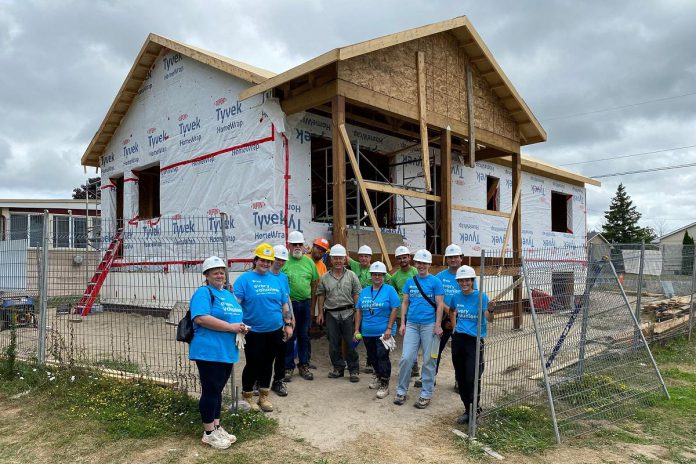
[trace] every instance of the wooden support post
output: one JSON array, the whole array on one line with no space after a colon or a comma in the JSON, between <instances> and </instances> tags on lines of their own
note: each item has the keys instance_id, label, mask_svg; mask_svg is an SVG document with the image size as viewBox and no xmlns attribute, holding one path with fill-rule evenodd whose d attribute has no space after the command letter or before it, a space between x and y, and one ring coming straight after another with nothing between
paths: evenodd
<instances>
[{"instance_id":1,"label":"wooden support post","mask_svg":"<svg viewBox=\"0 0 696 464\"><path fill-rule=\"evenodd\" d=\"M468 121L469 161L469 167L473 168L475 166L476 156L475 125L474 102L474 96L473 83L472 68L470 63L467 63L466 68L467 108Z\"/></svg>"},{"instance_id":2,"label":"wooden support post","mask_svg":"<svg viewBox=\"0 0 696 464\"><path fill-rule=\"evenodd\" d=\"M521 210L521 198L518 198L517 207L511 216L512 230L512 241L513 263L518 272L521 268L522 231ZM522 284L513 290L513 325L514 329L520 329L522 326L523 304L522 298L523 294L522 289ZM521 192L522 174L521 154L515 151L512 155L512 187L514 192ZM513 280L517 279L516 275Z\"/></svg>"},{"instance_id":3,"label":"wooden support post","mask_svg":"<svg viewBox=\"0 0 696 464\"><path fill-rule=\"evenodd\" d=\"M441 246L443 254L446 246L452 242L452 229L451 225L452 221L452 201L451 194L452 190L451 181L452 153L451 155L451 130L449 126L441 132L440 141L441 139L440 166L440 195L441 199L440 206L440 228Z\"/></svg>"},{"instance_id":4,"label":"wooden support post","mask_svg":"<svg viewBox=\"0 0 696 464\"><path fill-rule=\"evenodd\" d=\"M498 275L500 275L504 261L507 245L513 225L513 220L516 216L516 212L518 205L521 193L521 183L518 183L517 188L515 191L514 197L507 226L500 257L501 266L498 271Z\"/></svg>"},{"instance_id":5,"label":"wooden support post","mask_svg":"<svg viewBox=\"0 0 696 464\"><path fill-rule=\"evenodd\" d=\"M346 193L346 181L345 147L339 129L345 122L345 97L341 95L336 95L332 101L332 144L333 212L333 242L347 246Z\"/></svg>"},{"instance_id":6,"label":"wooden support post","mask_svg":"<svg viewBox=\"0 0 696 464\"><path fill-rule=\"evenodd\" d=\"M424 52L417 52L417 71L418 93L419 115L420 126L421 146L424 176L425 180L425 188L426 192L431 192L430 161L427 121L426 86L426 80Z\"/></svg>"},{"instance_id":7,"label":"wooden support post","mask_svg":"<svg viewBox=\"0 0 696 464\"><path fill-rule=\"evenodd\" d=\"M388 269L392 268L385 242L384 241L379 224L375 215L368 192L361 174L357 160L352 148L349 137L344 124L341 124L338 128L352 167L361 192L363 201L371 222L372 227L377 238L382 254L382 260Z\"/></svg>"}]
</instances>

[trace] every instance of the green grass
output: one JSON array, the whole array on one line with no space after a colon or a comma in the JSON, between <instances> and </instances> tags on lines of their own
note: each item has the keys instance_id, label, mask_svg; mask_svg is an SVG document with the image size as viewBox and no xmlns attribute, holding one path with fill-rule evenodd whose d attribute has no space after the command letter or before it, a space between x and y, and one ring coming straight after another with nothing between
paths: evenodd
<instances>
[{"instance_id":1,"label":"green grass","mask_svg":"<svg viewBox=\"0 0 696 464\"><path fill-rule=\"evenodd\" d=\"M127 360L119 360L103 359L94 363L95 366L124 372L137 374L141 373L140 368L138 364Z\"/></svg>"},{"instance_id":2,"label":"green grass","mask_svg":"<svg viewBox=\"0 0 696 464\"><path fill-rule=\"evenodd\" d=\"M25 364L17 363L14 377L10 380L0 381L0 400L8 400L12 395L30 391L25 397L31 399L32 407L36 412L58 416L64 421L66 427L84 427L84 421L94 423L112 439L134 438L139 439L176 435L197 435L201 429L200 418L197 401L184 393L143 381L121 381L102 377L88 371L45 369ZM261 414L243 413L236 415L223 413L222 422L241 440L259 437L272 432L276 429L278 423Z\"/></svg>"},{"instance_id":3,"label":"green grass","mask_svg":"<svg viewBox=\"0 0 696 464\"><path fill-rule=\"evenodd\" d=\"M522 405L518 406L508 406L495 411L480 424L477 430L477 439L498 452L505 453L514 452L512 453L532 454L551 447L555 443L553 427L546 408L531 406Z\"/></svg>"}]
</instances>

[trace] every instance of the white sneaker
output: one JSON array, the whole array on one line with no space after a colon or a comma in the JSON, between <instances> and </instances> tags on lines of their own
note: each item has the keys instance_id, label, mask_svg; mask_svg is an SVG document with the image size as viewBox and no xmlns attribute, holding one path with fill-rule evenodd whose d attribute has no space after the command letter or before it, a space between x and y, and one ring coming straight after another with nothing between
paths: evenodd
<instances>
[{"instance_id":1,"label":"white sneaker","mask_svg":"<svg viewBox=\"0 0 696 464\"><path fill-rule=\"evenodd\" d=\"M205 444L209 445L216 449L226 449L231 446L231 442L225 438L219 433L215 430L210 434L206 434L204 431L201 441Z\"/></svg>"},{"instance_id":2,"label":"white sneaker","mask_svg":"<svg viewBox=\"0 0 696 464\"><path fill-rule=\"evenodd\" d=\"M218 426L216 430L216 432L226 439L232 444L236 442L237 440L236 436L227 432L222 426Z\"/></svg>"},{"instance_id":3,"label":"white sneaker","mask_svg":"<svg viewBox=\"0 0 696 464\"><path fill-rule=\"evenodd\" d=\"M373 374L371 381L368 386L369 389L378 389L380 386L380 381L376 374Z\"/></svg>"},{"instance_id":4,"label":"white sneaker","mask_svg":"<svg viewBox=\"0 0 696 464\"><path fill-rule=\"evenodd\" d=\"M376 394L377 399L382 399L388 396L389 394L389 382L387 381L380 381L378 390Z\"/></svg>"}]
</instances>

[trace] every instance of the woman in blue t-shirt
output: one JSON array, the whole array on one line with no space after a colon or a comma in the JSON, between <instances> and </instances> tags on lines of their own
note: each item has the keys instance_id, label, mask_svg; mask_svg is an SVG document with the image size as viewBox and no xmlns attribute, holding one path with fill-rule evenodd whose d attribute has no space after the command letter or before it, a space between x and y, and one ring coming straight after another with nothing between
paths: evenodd
<instances>
[{"instance_id":1,"label":"woman in blue t-shirt","mask_svg":"<svg viewBox=\"0 0 696 464\"><path fill-rule=\"evenodd\" d=\"M454 332L452 336L452 360L455 371L455 378L459 388L459 394L465 408L465 413L457 418L457 424L468 424L474 397L474 384L476 376L476 345L479 321L479 291L474 289L474 282L476 278L475 270L471 266L463 265L456 271L456 280L461 291L445 298L445 303L449 309L451 318L455 323ZM480 413L481 378L484 368L484 338L487 332L486 320L491 320L495 301L490 301L485 293L481 296L485 319L481 319L478 390L477 399L477 414Z\"/></svg>"},{"instance_id":2,"label":"woman in blue t-shirt","mask_svg":"<svg viewBox=\"0 0 696 464\"><path fill-rule=\"evenodd\" d=\"M253 269L240 275L234 283L234 293L243 309L243 322L249 326L249 331L246 335L245 355L246 363L242 373L242 396L249 404L252 411L273 411L273 406L269 398L270 385L273 368L273 362L284 340L292 336L292 322L288 302L288 293L278 278L269 271L276 255L271 244L263 243L255 249ZM259 395L258 404L254 401L253 388L256 382L259 387Z\"/></svg>"},{"instance_id":3,"label":"woman in blue t-shirt","mask_svg":"<svg viewBox=\"0 0 696 464\"><path fill-rule=\"evenodd\" d=\"M358 341L362 335L369 358L373 360L373 365L377 382L370 383L370 388L377 388L376 398L382 399L389 394L389 381L391 374L391 363L389 357L389 351L383 342L388 342L396 333L395 321L400 301L398 294L392 286L383 284L387 270L385 265L379 260L370 265L369 269L373 285L361 289L356 306L354 343Z\"/></svg>"},{"instance_id":4,"label":"woman in blue t-shirt","mask_svg":"<svg viewBox=\"0 0 696 464\"><path fill-rule=\"evenodd\" d=\"M227 449L237 438L226 432L220 424L222 391L230 376L233 364L238 362L239 354L235 341L236 333L246 333L248 328L242 321L242 309L233 295L224 288L226 266L223 260L216 256L212 256L203 261L202 270L206 280L206 285L198 288L191 298L189 306L194 329L194 334L189 351L189 359L195 361L198 368L202 391L199 403L199 408L204 428L202 442L218 449Z\"/></svg>"}]
</instances>

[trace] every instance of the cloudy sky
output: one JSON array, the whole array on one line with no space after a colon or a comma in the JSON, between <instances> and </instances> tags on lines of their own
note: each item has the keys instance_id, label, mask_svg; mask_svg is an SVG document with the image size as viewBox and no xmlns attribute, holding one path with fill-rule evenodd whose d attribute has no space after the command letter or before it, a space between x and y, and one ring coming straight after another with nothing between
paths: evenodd
<instances>
[{"instance_id":1,"label":"cloudy sky","mask_svg":"<svg viewBox=\"0 0 696 464\"><path fill-rule=\"evenodd\" d=\"M105 114L148 33L154 32L277 72L280 72L333 48L461 15L468 16L502 67L548 133L548 142L525 147L522 153L592 176L696 163L696 2L690 0L630 1L465 1L407 0L385 1L274 0L160 1L58 1L0 0L0 198L68 198L73 188L95 173L92 167L86 175L79 160ZM602 216L621 181L643 216L642 223L664 233L695 221L696 166L602 178L602 188L588 187L588 229L601 227Z\"/></svg>"}]
</instances>

